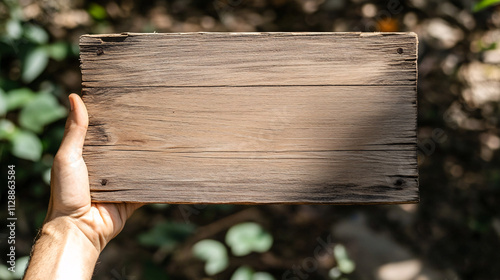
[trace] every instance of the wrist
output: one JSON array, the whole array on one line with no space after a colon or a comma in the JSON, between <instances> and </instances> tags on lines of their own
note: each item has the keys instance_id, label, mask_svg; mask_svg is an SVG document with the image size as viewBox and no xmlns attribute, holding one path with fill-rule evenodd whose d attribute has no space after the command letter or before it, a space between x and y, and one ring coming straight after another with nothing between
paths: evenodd
<instances>
[{"instance_id":1,"label":"wrist","mask_svg":"<svg viewBox=\"0 0 500 280\"><path fill-rule=\"evenodd\" d=\"M38 239L35 244L32 254L29 266L25 274L25 280L52 279L90 279L96 262L99 256L99 251L89 239L69 217L58 217L46 222L42 228Z\"/></svg>"},{"instance_id":2,"label":"wrist","mask_svg":"<svg viewBox=\"0 0 500 280\"><path fill-rule=\"evenodd\" d=\"M46 217L42 230L46 227L50 228L54 226L57 228L66 226L70 227L79 232L81 236L85 237L95 248L100 254L109 241L106 234L100 234L101 231L105 233L102 229L100 223L96 221L95 217L96 213L92 213L92 209L87 212L83 211L84 213L63 214L56 211L52 211L49 206L49 212Z\"/></svg>"},{"instance_id":3,"label":"wrist","mask_svg":"<svg viewBox=\"0 0 500 280\"><path fill-rule=\"evenodd\" d=\"M98 256L102 250L101 242L98 235L85 223L78 220L69 216L59 216L46 221L41 230L41 236L49 236L54 238L58 238L64 240L69 238L76 242L85 246L88 251L95 251ZM93 250L89 250L90 247Z\"/></svg>"}]
</instances>

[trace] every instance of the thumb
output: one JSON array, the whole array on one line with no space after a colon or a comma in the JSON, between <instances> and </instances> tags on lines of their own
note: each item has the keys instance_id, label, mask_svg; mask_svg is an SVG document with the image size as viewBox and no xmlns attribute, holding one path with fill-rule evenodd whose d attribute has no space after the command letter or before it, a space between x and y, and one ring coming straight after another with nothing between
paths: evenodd
<instances>
[{"instance_id":1,"label":"thumb","mask_svg":"<svg viewBox=\"0 0 500 280\"><path fill-rule=\"evenodd\" d=\"M85 105L80 97L76 94L73 93L69 95L70 108L71 107L69 115L66 122L64 135L58 153L63 157L69 157L64 159L73 162L81 158L83 146L88 125L88 114Z\"/></svg>"}]
</instances>

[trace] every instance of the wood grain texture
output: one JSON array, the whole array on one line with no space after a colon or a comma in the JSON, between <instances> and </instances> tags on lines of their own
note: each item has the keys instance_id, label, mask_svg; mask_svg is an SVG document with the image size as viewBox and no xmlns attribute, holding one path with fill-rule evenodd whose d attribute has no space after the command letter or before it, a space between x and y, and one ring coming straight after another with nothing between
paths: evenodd
<instances>
[{"instance_id":1,"label":"wood grain texture","mask_svg":"<svg viewBox=\"0 0 500 280\"><path fill-rule=\"evenodd\" d=\"M117 202L209 203L401 203L418 201L418 176L416 150L416 79L417 39L414 33L200 33L174 34L127 34L112 35L83 35L80 40L82 71L83 97L88 109L90 122L84 149L84 157L89 171L92 199L96 201Z\"/></svg>"}]
</instances>

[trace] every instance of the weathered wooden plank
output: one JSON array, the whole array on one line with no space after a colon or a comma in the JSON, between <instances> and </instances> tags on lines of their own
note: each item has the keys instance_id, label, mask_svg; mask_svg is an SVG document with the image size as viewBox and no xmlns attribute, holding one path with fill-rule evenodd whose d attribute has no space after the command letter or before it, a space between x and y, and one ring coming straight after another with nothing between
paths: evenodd
<instances>
[{"instance_id":1,"label":"weathered wooden plank","mask_svg":"<svg viewBox=\"0 0 500 280\"><path fill-rule=\"evenodd\" d=\"M412 33L286 33L196 33L194 34L129 34L114 36L82 36L80 42L82 66L82 82L84 87L170 86L224 86L281 85L416 85L416 35ZM147 74L140 67L147 67Z\"/></svg>"},{"instance_id":2,"label":"weathered wooden plank","mask_svg":"<svg viewBox=\"0 0 500 280\"><path fill-rule=\"evenodd\" d=\"M138 34L81 36L81 50L83 91L90 118L90 124L84 149L84 157L88 167L93 201L109 201L187 203L391 203L414 202L418 200L418 177L416 157L416 56L417 40L414 34L400 33L378 34L348 33L196 34Z\"/></svg>"}]
</instances>

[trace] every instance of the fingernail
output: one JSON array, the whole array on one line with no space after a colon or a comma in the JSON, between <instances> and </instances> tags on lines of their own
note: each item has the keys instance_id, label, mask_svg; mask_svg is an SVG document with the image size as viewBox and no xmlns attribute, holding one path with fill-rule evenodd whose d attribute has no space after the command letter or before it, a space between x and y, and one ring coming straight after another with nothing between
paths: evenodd
<instances>
[{"instance_id":1,"label":"fingernail","mask_svg":"<svg viewBox=\"0 0 500 280\"><path fill-rule=\"evenodd\" d=\"M69 98L70 108L71 112L72 111L74 110L74 106L73 102L74 102L72 98Z\"/></svg>"}]
</instances>

